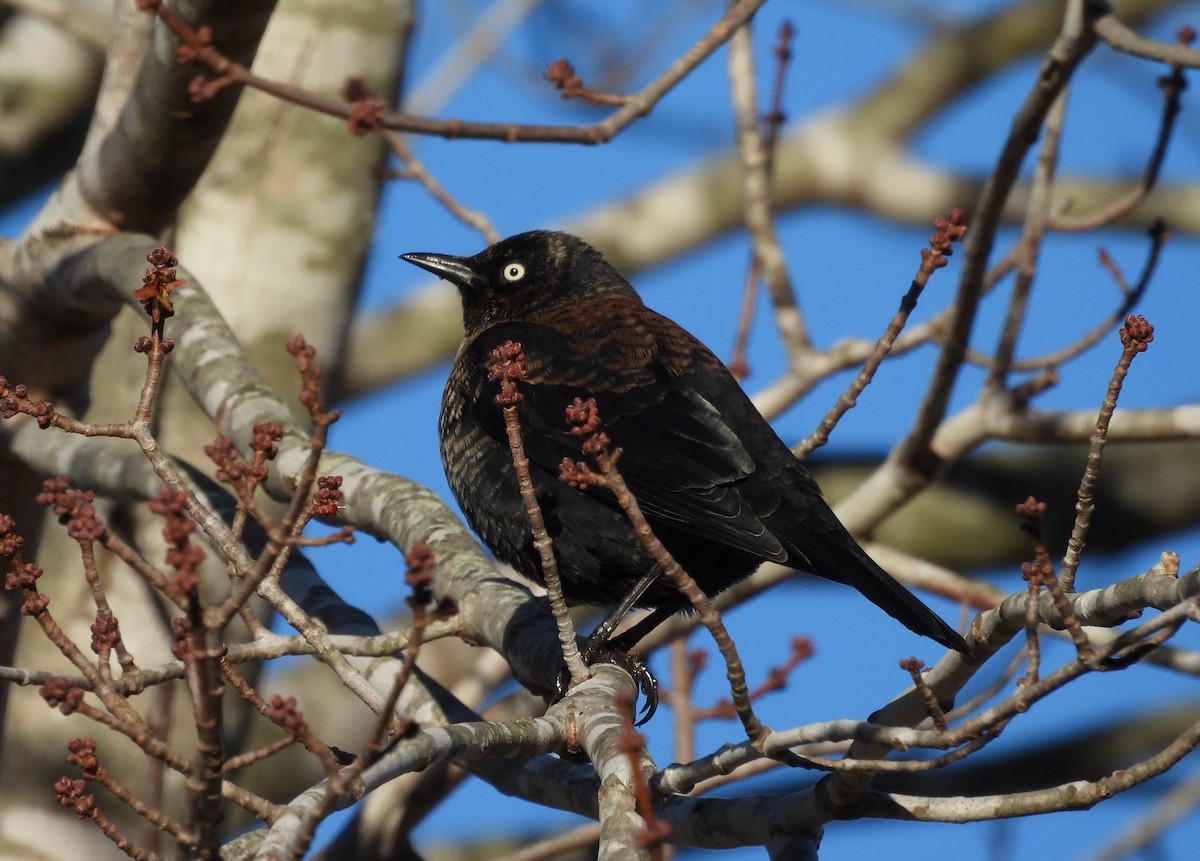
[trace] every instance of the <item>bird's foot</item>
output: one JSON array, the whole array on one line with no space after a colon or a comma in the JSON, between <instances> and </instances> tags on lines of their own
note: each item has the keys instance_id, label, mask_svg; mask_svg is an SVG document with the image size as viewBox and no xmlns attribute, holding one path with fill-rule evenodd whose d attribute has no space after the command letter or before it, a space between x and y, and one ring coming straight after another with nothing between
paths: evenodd
<instances>
[{"instance_id":1,"label":"bird's foot","mask_svg":"<svg viewBox=\"0 0 1200 861\"><path fill-rule=\"evenodd\" d=\"M600 663L611 663L626 671L632 677L644 699L640 717L635 721L635 726L644 725L655 713L659 704L658 682L642 660L634 655L616 648L608 643L593 643L589 641L585 645L581 656L589 666ZM560 699L569 690L571 679L565 664L560 671L556 685Z\"/></svg>"}]
</instances>

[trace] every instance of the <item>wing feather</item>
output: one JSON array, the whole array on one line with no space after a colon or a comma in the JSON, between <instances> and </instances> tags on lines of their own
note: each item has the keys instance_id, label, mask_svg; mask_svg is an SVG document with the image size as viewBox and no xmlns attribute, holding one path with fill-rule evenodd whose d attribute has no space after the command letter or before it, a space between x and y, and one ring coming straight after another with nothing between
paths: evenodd
<instances>
[{"instance_id":1,"label":"wing feather","mask_svg":"<svg viewBox=\"0 0 1200 861\"><path fill-rule=\"evenodd\" d=\"M683 366L701 375L726 372L700 342L662 346L654 327L646 325L645 310L638 321L615 320L602 330L577 333L537 322L500 323L480 334L463 359L486 363L493 347L510 339L523 345L527 376L518 386L524 397L519 409L526 455L535 469L556 476L562 458L583 459L579 439L570 433L564 410L576 398L595 398L604 430L622 452L618 468L652 525L660 524L712 543L736 547L765 558L783 561L789 554L763 522L753 501L745 496L759 467L721 411L691 383L696 374L680 375L674 371ZM505 439L502 414L490 392L481 391L467 401L481 427L496 440ZM701 363L681 363L680 348L701 351ZM617 505L608 492L597 488L587 492L610 507Z\"/></svg>"}]
</instances>

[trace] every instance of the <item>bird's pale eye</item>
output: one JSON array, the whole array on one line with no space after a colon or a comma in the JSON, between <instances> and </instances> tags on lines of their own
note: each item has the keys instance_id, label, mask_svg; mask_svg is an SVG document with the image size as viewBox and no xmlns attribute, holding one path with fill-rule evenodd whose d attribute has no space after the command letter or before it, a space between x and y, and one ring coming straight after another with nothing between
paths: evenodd
<instances>
[{"instance_id":1,"label":"bird's pale eye","mask_svg":"<svg viewBox=\"0 0 1200 861\"><path fill-rule=\"evenodd\" d=\"M502 270L503 277L506 282L513 283L521 280L526 275L526 269L524 265L518 262L512 262L505 264Z\"/></svg>"}]
</instances>

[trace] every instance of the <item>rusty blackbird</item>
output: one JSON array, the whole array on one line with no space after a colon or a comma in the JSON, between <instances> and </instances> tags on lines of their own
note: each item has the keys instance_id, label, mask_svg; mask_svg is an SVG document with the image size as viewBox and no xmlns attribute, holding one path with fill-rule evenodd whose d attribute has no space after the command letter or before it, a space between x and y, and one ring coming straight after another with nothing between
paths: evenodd
<instances>
[{"instance_id":1,"label":"rusty blackbird","mask_svg":"<svg viewBox=\"0 0 1200 861\"><path fill-rule=\"evenodd\" d=\"M705 592L712 596L749 575L766 559L850 585L913 631L962 652L967 646L957 633L866 555L828 507L815 481L759 413L721 361L682 327L645 306L632 286L594 247L565 232L533 231L510 237L469 258L433 253L405 253L402 258L456 285L461 296L465 333L443 395L439 425L441 456L449 484L470 524L496 556L541 583L541 566L518 489L495 383L488 378L491 351L508 340L522 344L527 375L517 388L524 395L518 410L535 490L554 548L567 601L627 611L631 605L654 608L647 618L613 642L627 648L687 603L665 578L656 578L656 566L608 490L577 490L558 479L562 459L584 460L563 411L576 397L595 399L605 432L622 452L617 466L658 538ZM601 639L607 639L617 621L611 615Z\"/></svg>"}]
</instances>

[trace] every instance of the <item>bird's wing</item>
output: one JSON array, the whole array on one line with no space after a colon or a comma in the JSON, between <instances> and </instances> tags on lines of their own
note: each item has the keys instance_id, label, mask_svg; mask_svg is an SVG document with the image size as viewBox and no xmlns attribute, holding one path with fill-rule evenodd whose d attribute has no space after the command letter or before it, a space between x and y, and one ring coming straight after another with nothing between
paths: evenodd
<instances>
[{"instance_id":1,"label":"bird's wing","mask_svg":"<svg viewBox=\"0 0 1200 861\"><path fill-rule=\"evenodd\" d=\"M652 525L663 524L709 542L741 548L760 557L782 561L789 554L760 519L762 500L747 498L748 480L760 467L714 401L712 374L728 376L722 365L691 336L639 305L629 309L624 301L612 301L598 324L585 328L565 324L560 320L501 323L483 332L459 359L487 365L492 348L509 340L522 344L527 374L519 389L525 397L518 407L527 457L536 469L557 476L562 459L584 460L580 439L570 433L564 410L576 398L596 400L602 429L623 452L617 466ZM479 424L496 440L506 440L502 412L493 399L499 384L488 382L469 401ZM608 491L593 489L587 492L609 505L616 505Z\"/></svg>"}]
</instances>

